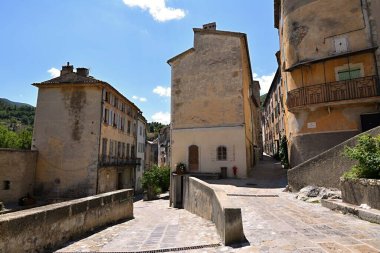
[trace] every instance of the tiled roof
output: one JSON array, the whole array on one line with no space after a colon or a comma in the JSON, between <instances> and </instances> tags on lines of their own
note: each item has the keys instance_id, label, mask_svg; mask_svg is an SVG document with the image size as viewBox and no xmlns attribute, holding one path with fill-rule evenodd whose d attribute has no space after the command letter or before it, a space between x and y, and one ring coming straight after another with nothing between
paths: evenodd
<instances>
[{"instance_id":1,"label":"tiled roof","mask_svg":"<svg viewBox=\"0 0 380 253\"><path fill-rule=\"evenodd\" d=\"M103 81L99 80L92 77L81 76L74 72L70 73L68 73L52 79L39 83L34 83L37 84L43 85L46 84L50 84L71 83L82 84L101 83L106 83Z\"/></svg>"}]
</instances>

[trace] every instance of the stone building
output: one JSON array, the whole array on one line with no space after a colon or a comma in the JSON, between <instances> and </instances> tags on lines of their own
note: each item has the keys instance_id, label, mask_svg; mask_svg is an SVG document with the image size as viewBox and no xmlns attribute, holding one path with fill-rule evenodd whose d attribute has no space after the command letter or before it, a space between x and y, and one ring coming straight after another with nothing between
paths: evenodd
<instances>
[{"instance_id":1,"label":"stone building","mask_svg":"<svg viewBox=\"0 0 380 253\"><path fill-rule=\"evenodd\" d=\"M263 134L264 140L264 152L269 155L273 156L279 153L280 143L282 137L285 136L285 128L283 99L283 95L281 87L281 74L279 68L275 75L272 83L268 92L265 100L263 104L262 113Z\"/></svg>"},{"instance_id":2,"label":"stone building","mask_svg":"<svg viewBox=\"0 0 380 253\"><path fill-rule=\"evenodd\" d=\"M135 167L140 165L140 159L136 157L136 140L137 120L142 111L108 83L89 76L89 70L85 68L77 68L75 73L73 66L68 64L63 66L59 77L33 85L39 88L32 145L32 149L38 151L35 188L36 194L52 198L73 198L92 195L123 188L133 188L135 177L134 173Z\"/></svg>"},{"instance_id":3,"label":"stone building","mask_svg":"<svg viewBox=\"0 0 380 253\"><path fill-rule=\"evenodd\" d=\"M172 69L171 76L172 83L171 110L171 167L175 171L175 165L181 162L185 163L189 172L204 173L219 173L226 170L228 176L233 178L233 167L237 167L237 177L245 178L255 163L255 148L259 150L261 143L260 137L259 84L253 81L250 59L246 34L242 33L216 30L216 23L203 25L203 29L194 28L194 47L176 56L168 61Z\"/></svg>"},{"instance_id":4,"label":"stone building","mask_svg":"<svg viewBox=\"0 0 380 253\"><path fill-rule=\"evenodd\" d=\"M332 1L318 0L275 0L275 26L278 30L280 39L280 58L281 84L285 109L286 133L289 142L290 164L293 167L359 133L380 124L380 91L378 78L380 58L379 48L380 2L370 0L336 0Z\"/></svg>"},{"instance_id":5,"label":"stone building","mask_svg":"<svg viewBox=\"0 0 380 253\"><path fill-rule=\"evenodd\" d=\"M141 164L136 166L136 182L135 189L138 193L142 191L142 176L144 172L146 169L145 165L146 155L146 134L147 122L144 116L140 113L138 114L137 127L137 153L136 157L141 160Z\"/></svg>"},{"instance_id":6,"label":"stone building","mask_svg":"<svg viewBox=\"0 0 380 253\"><path fill-rule=\"evenodd\" d=\"M171 151L170 142L170 126L166 126L161 129L160 129L157 140L158 149L158 165L162 167L165 166L170 166L170 155Z\"/></svg>"},{"instance_id":7,"label":"stone building","mask_svg":"<svg viewBox=\"0 0 380 253\"><path fill-rule=\"evenodd\" d=\"M151 166L158 165L158 141L157 139L153 141L147 141L146 144L146 157L145 166L146 170L148 170L153 167Z\"/></svg>"}]
</instances>

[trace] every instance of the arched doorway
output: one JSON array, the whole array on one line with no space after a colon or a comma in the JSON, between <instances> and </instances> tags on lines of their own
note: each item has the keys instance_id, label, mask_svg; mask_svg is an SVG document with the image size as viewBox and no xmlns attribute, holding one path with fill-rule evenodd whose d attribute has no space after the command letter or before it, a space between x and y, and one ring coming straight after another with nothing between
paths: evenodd
<instances>
[{"instance_id":1,"label":"arched doorway","mask_svg":"<svg viewBox=\"0 0 380 253\"><path fill-rule=\"evenodd\" d=\"M189 148L189 158L188 162L189 166L189 171L198 171L199 169L199 150L198 146L194 145L191 145Z\"/></svg>"}]
</instances>

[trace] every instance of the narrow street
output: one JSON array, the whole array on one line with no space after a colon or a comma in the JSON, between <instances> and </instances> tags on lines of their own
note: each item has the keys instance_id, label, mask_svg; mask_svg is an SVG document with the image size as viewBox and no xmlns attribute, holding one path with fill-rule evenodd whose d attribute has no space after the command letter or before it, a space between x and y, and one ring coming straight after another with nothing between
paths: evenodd
<instances>
[{"instance_id":1,"label":"narrow street","mask_svg":"<svg viewBox=\"0 0 380 253\"><path fill-rule=\"evenodd\" d=\"M244 232L249 243L233 248L220 245L220 241L213 223L198 217L184 210L179 210L168 207L168 200L161 200L149 202L137 201L134 206L135 219L111 227L65 247L57 252L125 252L142 251L177 248L177 252L300 252L362 252L371 253L380 252L380 225L373 224L356 218L352 216L340 214L323 207L319 204L311 204L296 200L294 194L282 192L286 184L286 170L282 169L278 162L266 156L265 158L254 171L251 178L243 180L228 179L224 180L210 181L215 187L222 188L230 197L235 204L242 208Z\"/></svg>"}]
</instances>

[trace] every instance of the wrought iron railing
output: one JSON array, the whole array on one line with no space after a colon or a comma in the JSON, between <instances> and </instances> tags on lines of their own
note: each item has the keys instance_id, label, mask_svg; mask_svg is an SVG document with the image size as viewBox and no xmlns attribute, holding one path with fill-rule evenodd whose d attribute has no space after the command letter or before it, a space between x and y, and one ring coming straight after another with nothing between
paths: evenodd
<instances>
[{"instance_id":1,"label":"wrought iron railing","mask_svg":"<svg viewBox=\"0 0 380 253\"><path fill-rule=\"evenodd\" d=\"M296 89L288 92L287 105L289 109L301 106L330 102L340 101L345 100L365 98L377 96L380 96L379 78L376 76L369 76L360 78L348 80L308 86Z\"/></svg>"},{"instance_id":2,"label":"wrought iron railing","mask_svg":"<svg viewBox=\"0 0 380 253\"><path fill-rule=\"evenodd\" d=\"M99 160L99 166L117 166L136 165L141 165L141 158L123 158L105 155L101 155L100 159Z\"/></svg>"}]
</instances>

